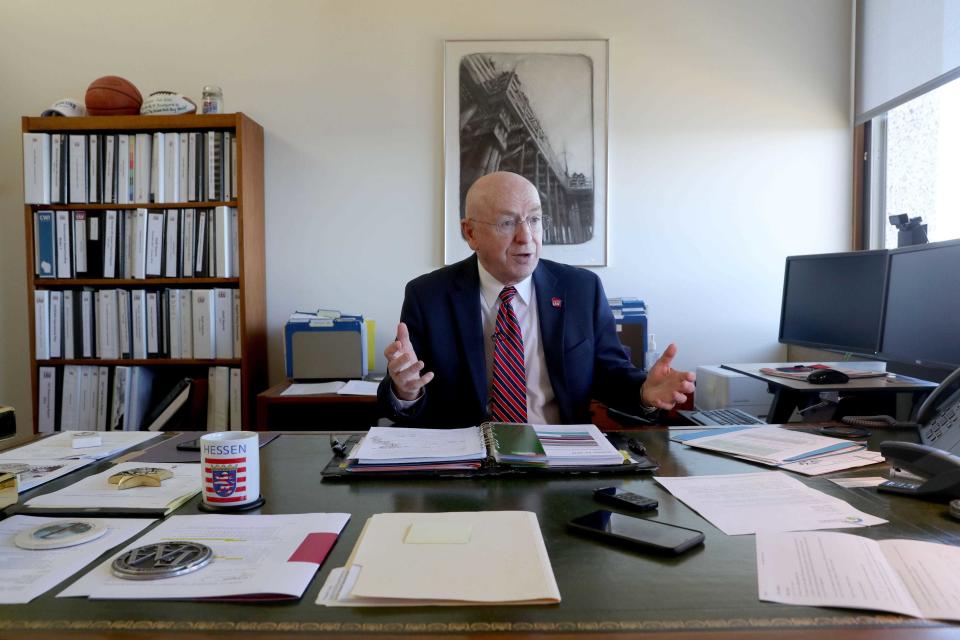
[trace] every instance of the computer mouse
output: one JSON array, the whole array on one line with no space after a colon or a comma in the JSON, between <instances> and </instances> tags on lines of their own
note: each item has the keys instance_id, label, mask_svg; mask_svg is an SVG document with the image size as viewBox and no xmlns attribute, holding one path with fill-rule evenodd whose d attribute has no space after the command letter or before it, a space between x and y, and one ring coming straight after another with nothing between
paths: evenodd
<instances>
[{"instance_id":1,"label":"computer mouse","mask_svg":"<svg viewBox=\"0 0 960 640\"><path fill-rule=\"evenodd\" d=\"M834 369L819 369L809 373L806 380L812 384L841 384L849 381L849 376L842 372Z\"/></svg>"}]
</instances>

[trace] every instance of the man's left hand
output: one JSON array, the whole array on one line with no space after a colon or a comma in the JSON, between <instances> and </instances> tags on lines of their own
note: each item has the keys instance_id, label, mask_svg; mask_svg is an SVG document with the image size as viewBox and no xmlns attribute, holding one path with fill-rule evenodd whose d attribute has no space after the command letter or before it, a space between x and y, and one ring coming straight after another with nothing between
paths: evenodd
<instances>
[{"instance_id":1,"label":"man's left hand","mask_svg":"<svg viewBox=\"0 0 960 640\"><path fill-rule=\"evenodd\" d=\"M695 373L674 370L671 365L677 351L676 345L671 343L650 370L641 391L641 401L645 406L668 410L686 401L687 395L694 392Z\"/></svg>"}]
</instances>

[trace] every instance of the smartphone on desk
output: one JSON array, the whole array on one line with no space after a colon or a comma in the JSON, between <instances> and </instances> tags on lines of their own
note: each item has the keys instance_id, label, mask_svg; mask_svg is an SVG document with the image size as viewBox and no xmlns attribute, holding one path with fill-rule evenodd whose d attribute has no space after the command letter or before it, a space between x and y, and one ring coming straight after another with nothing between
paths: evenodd
<instances>
[{"instance_id":1,"label":"smartphone on desk","mask_svg":"<svg viewBox=\"0 0 960 640\"><path fill-rule=\"evenodd\" d=\"M678 555L704 542L704 534L699 531L642 518L619 514L604 510L599 510L567 522L571 531L616 542L644 552L666 555Z\"/></svg>"}]
</instances>

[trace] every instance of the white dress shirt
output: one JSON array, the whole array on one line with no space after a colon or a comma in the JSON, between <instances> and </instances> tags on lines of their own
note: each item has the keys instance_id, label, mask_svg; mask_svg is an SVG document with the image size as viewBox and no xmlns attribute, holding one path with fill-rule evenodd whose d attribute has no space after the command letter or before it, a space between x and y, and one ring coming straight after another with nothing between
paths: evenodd
<instances>
[{"instance_id":1,"label":"white dress shirt","mask_svg":"<svg viewBox=\"0 0 960 640\"><path fill-rule=\"evenodd\" d=\"M524 362L527 392L527 422L533 424L560 424L559 408L549 379L540 332L534 286L531 276L514 285L518 292L511 303L521 330L524 349ZM499 282L480 265L478 260L482 331L484 338L484 346L488 403L492 386L494 343L493 337L496 327L496 320L500 305L499 295L505 285ZM408 410L422 399L424 390L415 400L406 401L396 397L391 384L390 399L398 413Z\"/></svg>"},{"instance_id":2,"label":"white dress shirt","mask_svg":"<svg viewBox=\"0 0 960 640\"><path fill-rule=\"evenodd\" d=\"M518 292L511 303L521 330L524 350L524 362L527 392L527 422L533 424L558 424L560 420L559 410L549 378L540 331L534 286L531 275L514 286ZM495 342L493 338L496 328L496 321L500 306L499 296L505 285L496 280L478 261L481 303L481 314L484 342L488 397L492 387L493 365Z\"/></svg>"}]
</instances>

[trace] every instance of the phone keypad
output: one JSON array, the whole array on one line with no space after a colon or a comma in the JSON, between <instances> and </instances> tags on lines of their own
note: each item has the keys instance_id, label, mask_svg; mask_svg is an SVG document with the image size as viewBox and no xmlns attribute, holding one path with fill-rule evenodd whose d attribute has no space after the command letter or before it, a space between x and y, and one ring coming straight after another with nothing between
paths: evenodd
<instances>
[{"instance_id":1,"label":"phone keypad","mask_svg":"<svg viewBox=\"0 0 960 640\"><path fill-rule=\"evenodd\" d=\"M879 485L880 487L893 489L914 490L918 488L919 484L911 482L889 480Z\"/></svg>"}]
</instances>

